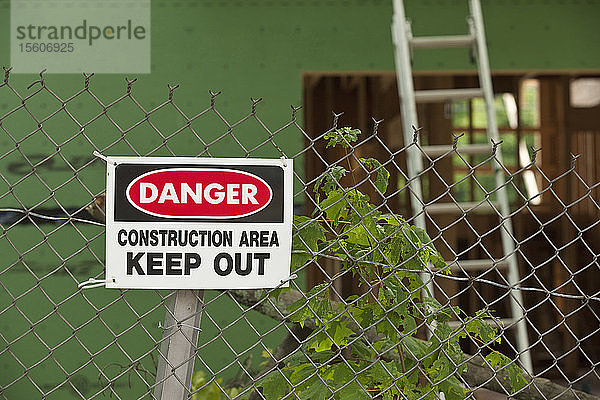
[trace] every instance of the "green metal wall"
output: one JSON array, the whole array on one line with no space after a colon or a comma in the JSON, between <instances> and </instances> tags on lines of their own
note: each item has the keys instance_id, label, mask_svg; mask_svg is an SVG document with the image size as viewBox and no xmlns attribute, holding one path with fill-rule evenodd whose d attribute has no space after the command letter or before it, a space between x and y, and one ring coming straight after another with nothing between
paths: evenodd
<instances>
[{"instance_id":1,"label":"green metal wall","mask_svg":"<svg viewBox=\"0 0 600 400\"><path fill-rule=\"evenodd\" d=\"M391 1L346 0L152 1L152 74L138 76L133 88L135 98L149 108L167 99L167 84L181 84L175 93L176 103L191 116L209 106L208 89L224 91L217 99L218 110L233 123L250 112L250 97L263 97L257 112L270 129L277 129L290 119L290 105L302 105L302 71L342 71L393 70L393 54L389 28L392 14ZM141 313L160 299L156 292L121 292L95 289L76 295L76 282L97 274L99 266L92 253L103 259L103 238L94 239L86 250L75 255L89 237L99 234L99 228L82 226L79 233L69 226L53 234L54 225L44 225L41 231L31 225L14 227L0 236L0 310L8 309L0 314L0 386L23 374L24 369L10 354L15 354L28 366L49 354L47 348L65 342L29 374L48 391L67 376L56 367L55 358L70 372L91 359L66 322L54 316L42 322L36 322L56 306L74 327L100 313L105 325L98 319L76 333L92 353L108 346L94 361L101 368L114 361L125 362L120 345L136 356L152 343L140 326L112 341L114 332L123 332L136 317L122 300L103 308L122 295ZM600 24L600 1L532 0L482 1L492 70L533 70L600 69ZM407 1L407 14L412 17L414 34L465 34L466 1L448 0ZM46 190L34 176L14 186L14 193L30 207L50 195L52 188L74 176L58 156L38 168L38 175L52 186ZM472 68L465 50L423 50L415 60L415 69L463 70ZM104 74L92 77L91 90L107 103L125 92L125 76ZM47 85L61 96L70 95L84 86L82 76L55 74L47 72ZM0 0L0 65L9 65L9 0ZM80 206L92 200L76 181L54 192L62 206ZM12 183L29 170L21 155L14 152L0 159L0 171ZM72 161L90 159L93 148L80 137L61 146L61 153ZM37 127L26 115L16 114L2 122L18 141ZM118 133L107 121L99 121L86 128L86 133L99 145L111 143ZM25 155L48 155L56 148L39 133L19 144ZM144 125L131 133L132 143L141 151L148 151L163 140ZM74 124L57 115L44 127L54 139L65 140L76 132ZM98 160L80 174L91 190L98 193L104 186L104 165ZM96 392L98 368L91 362L72 379L89 394ZM290 157L300 150L304 140L295 129L280 133L275 139ZM235 133L249 147L265 139L267 133L255 123L244 123ZM194 155L202 151L193 135L179 135L169 142L179 155ZM99 106L83 95L68 105L82 122L99 112ZM164 135L179 129L185 121L173 111L165 111L153 116ZM241 349L257 341L256 335L240 322L226 334ZM125 127L140 118L140 111L125 102L109 111ZM227 130L216 118L206 119L194 126L207 141ZM26 378L4 392L7 398L35 398L40 396ZM231 354L218 340L203 353L214 367L222 366ZM37 96L28 105L36 115L45 116L61 105L48 96ZM214 156L245 156L231 141L223 140L210 149ZM155 310L140 321L155 338L161 336L156 324L165 314ZM5 88L0 90L0 116L19 104L18 99ZM22 93L37 76L12 74L9 82ZM225 300L211 305L210 315L224 315L216 324L227 324L227 314L217 310L234 306ZM204 318L202 338L214 338L218 329L214 323ZM16 146L12 139L0 131L0 155ZM112 155L133 155L128 146L120 145L105 152ZM264 338L265 345L274 346L281 334L280 330ZM20 206L13 197L0 198L0 207ZM274 149L265 147L251 156L276 156ZM48 398L67 398L70 392L65 386ZM268 329L270 322L256 315L252 323ZM40 242L48 242L26 254L19 263L19 254ZM132 395L144 390L134 378ZM119 393L126 389L127 379L118 380ZM0 181L0 196L9 190L8 184ZM51 200L42 207L57 207ZM74 276L59 268L63 264ZM261 352L260 346L252 350L255 355ZM61 255L56 257L50 245ZM299 173L303 163L296 163ZM49 278L43 277L58 268ZM223 375L234 374L233 368ZM162 150L155 155L168 155Z\"/></svg>"}]
</instances>

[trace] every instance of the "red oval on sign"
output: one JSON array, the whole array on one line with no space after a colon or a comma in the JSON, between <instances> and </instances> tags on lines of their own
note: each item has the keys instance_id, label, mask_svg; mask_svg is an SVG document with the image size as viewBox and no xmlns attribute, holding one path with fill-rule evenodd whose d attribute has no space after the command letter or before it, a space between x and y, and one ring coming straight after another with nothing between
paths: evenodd
<instances>
[{"instance_id":1,"label":"red oval on sign","mask_svg":"<svg viewBox=\"0 0 600 400\"><path fill-rule=\"evenodd\" d=\"M174 168L153 171L140 176L131 182L127 188L126 193L128 201L136 208L148 214L161 217L184 218L212 218L216 219L237 218L253 214L265 208L272 201L272 189L262 178L246 172L226 169L183 168Z\"/></svg>"}]
</instances>

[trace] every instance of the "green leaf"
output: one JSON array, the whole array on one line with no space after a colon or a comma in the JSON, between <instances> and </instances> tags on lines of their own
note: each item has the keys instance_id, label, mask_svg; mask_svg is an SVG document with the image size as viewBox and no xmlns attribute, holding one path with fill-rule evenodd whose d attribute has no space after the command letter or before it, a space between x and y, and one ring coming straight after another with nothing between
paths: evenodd
<instances>
[{"instance_id":1,"label":"green leaf","mask_svg":"<svg viewBox=\"0 0 600 400\"><path fill-rule=\"evenodd\" d=\"M415 226L413 226L412 229L421 244L426 245L431 245L432 241L428 234L422 229Z\"/></svg>"},{"instance_id":2,"label":"green leaf","mask_svg":"<svg viewBox=\"0 0 600 400\"><path fill-rule=\"evenodd\" d=\"M407 334L412 334L416 331L417 325L415 318L407 312L407 313L402 316L402 321L403 331Z\"/></svg>"},{"instance_id":3,"label":"green leaf","mask_svg":"<svg viewBox=\"0 0 600 400\"><path fill-rule=\"evenodd\" d=\"M269 294L270 294L270 296L276 300L279 300L279 298L283 293L288 292L288 293L291 292L291 288L289 287L285 288L280 288L272 290Z\"/></svg>"},{"instance_id":4,"label":"green leaf","mask_svg":"<svg viewBox=\"0 0 600 400\"><path fill-rule=\"evenodd\" d=\"M325 228L317 221L304 216L294 216L294 226L296 230L295 234L293 235L292 250L301 251L304 253L293 253L291 264L292 270L295 270L303 265L314 257L312 253L318 253L318 243L326 241L325 232Z\"/></svg>"},{"instance_id":5,"label":"green leaf","mask_svg":"<svg viewBox=\"0 0 600 400\"><path fill-rule=\"evenodd\" d=\"M200 370L195 372L192 379L192 391L196 391L192 397L192 400L221 400L222 396L222 391L218 385L213 381L208 384L207 383L206 375L204 371ZM220 379L216 381L220 383L222 382Z\"/></svg>"},{"instance_id":6,"label":"green leaf","mask_svg":"<svg viewBox=\"0 0 600 400\"><path fill-rule=\"evenodd\" d=\"M381 228L377 223L381 214L373 205L368 202L368 197L353 189L346 194L346 199L349 203L348 212L346 218L349 227L341 235L347 235L346 242L363 246L367 246L373 248L378 242L382 240L384 232L379 228Z\"/></svg>"},{"instance_id":7,"label":"green leaf","mask_svg":"<svg viewBox=\"0 0 600 400\"><path fill-rule=\"evenodd\" d=\"M332 166L325 171L317 180L313 189L317 203L320 203L320 195L319 188L325 193L335 190L340 190L341 186L339 182L344 175L348 172L344 167L340 166ZM319 208L315 208L315 212L317 212Z\"/></svg>"},{"instance_id":8,"label":"green leaf","mask_svg":"<svg viewBox=\"0 0 600 400\"><path fill-rule=\"evenodd\" d=\"M500 344L501 340L501 336L498 333L496 328L492 327L492 326L482 318L494 318L487 312L481 311L476 314L474 318L469 320L466 324L466 328L467 332L473 336L478 338L486 344L495 342Z\"/></svg>"},{"instance_id":9,"label":"green leaf","mask_svg":"<svg viewBox=\"0 0 600 400\"><path fill-rule=\"evenodd\" d=\"M352 343L351 353L361 358L368 359L372 358L374 354L374 353L373 349L369 346L365 340L361 338L361 339L357 340Z\"/></svg>"},{"instance_id":10,"label":"green leaf","mask_svg":"<svg viewBox=\"0 0 600 400\"><path fill-rule=\"evenodd\" d=\"M381 221L396 227L406 223L403 217L399 214L393 214L387 213L389 214L382 214L380 217Z\"/></svg>"},{"instance_id":11,"label":"green leaf","mask_svg":"<svg viewBox=\"0 0 600 400\"><path fill-rule=\"evenodd\" d=\"M326 323L331 318L332 310L331 302L328 296L328 283L323 283L314 287L306 294L306 298L301 298L287 307L288 312L290 312L289 318L291 322L297 322L304 326L305 321L310 318L314 318L315 314L320 317L315 319L315 323L320 326L322 323Z\"/></svg>"},{"instance_id":12,"label":"green leaf","mask_svg":"<svg viewBox=\"0 0 600 400\"><path fill-rule=\"evenodd\" d=\"M427 296L425 296L422 301L423 301L423 305L424 304L430 308L432 312L436 312L442 308L441 304L438 300L433 297Z\"/></svg>"},{"instance_id":13,"label":"green leaf","mask_svg":"<svg viewBox=\"0 0 600 400\"><path fill-rule=\"evenodd\" d=\"M401 266L406 269L415 270L423 270L425 267L428 260L428 254L424 254L420 251L422 247L422 243L415 231L415 227L406 224L402 226L401 236L403 236L400 243L401 247L401 253L403 262ZM427 259L421 258L426 255Z\"/></svg>"},{"instance_id":14,"label":"green leaf","mask_svg":"<svg viewBox=\"0 0 600 400\"><path fill-rule=\"evenodd\" d=\"M402 244L404 239L399 235L395 235L390 238L388 242L383 244L382 248L383 248L384 255L387 262L391 266L398 266L402 259Z\"/></svg>"},{"instance_id":15,"label":"green leaf","mask_svg":"<svg viewBox=\"0 0 600 400\"><path fill-rule=\"evenodd\" d=\"M446 323L438 323L435 328L434 333L436 337L440 342L445 343L449 340L453 332L452 328Z\"/></svg>"},{"instance_id":16,"label":"green leaf","mask_svg":"<svg viewBox=\"0 0 600 400\"><path fill-rule=\"evenodd\" d=\"M345 241L348 243L364 246L370 246L372 240L369 235L369 234L363 225L359 225L348 231L344 232L344 235L346 235Z\"/></svg>"},{"instance_id":17,"label":"green leaf","mask_svg":"<svg viewBox=\"0 0 600 400\"><path fill-rule=\"evenodd\" d=\"M278 370L275 370L270 373L256 385L263 388L262 393L266 400L278 400L285 396L289 392L290 388L285 379L282 372Z\"/></svg>"},{"instance_id":18,"label":"green leaf","mask_svg":"<svg viewBox=\"0 0 600 400\"><path fill-rule=\"evenodd\" d=\"M305 383L304 383L297 387L296 393L301 400L325 400L329 398L332 393L330 389L325 385L320 377L315 374L315 376L311 378Z\"/></svg>"},{"instance_id":19,"label":"green leaf","mask_svg":"<svg viewBox=\"0 0 600 400\"><path fill-rule=\"evenodd\" d=\"M344 209L348 204L346 200L344 199L343 192L338 190L334 190L329 192L324 200L319 204L319 208L325 212L327 218L336 222L338 221L338 217L342 209Z\"/></svg>"},{"instance_id":20,"label":"green leaf","mask_svg":"<svg viewBox=\"0 0 600 400\"><path fill-rule=\"evenodd\" d=\"M371 398L361 387L356 380L357 376L356 372L344 363L339 363L332 366L333 372L331 379L331 381L327 383L335 390L343 388L337 392L335 398L341 400L370 400Z\"/></svg>"},{"instance_id":21,"label":"green leaf","mask_svg":"<svg viewBox=\"0 0 600 400\"><path fill-rule=\"evenodd\" d=\"M341 387L341 386L355 377L355 373L354 370L344 363L337 363L332 366L331 371L332 373L330 378L332 387L337 388Z\"/></svg>"},{"instance_id":22,"label":"green leaf","mask_svg":"<svg viewBox=\"0 0 600 400\"><path fill-rule=\"evenodd\" d=\"M313 349L317 352L322 352L327 350L331 350L332 346L333 346L333 342L324 331L321 331L313 338L309 345L308 349Z\"/></svg>"},{"instance_id":23,"label":"green leaf","mask_svg":"<svg viewBox=\"0 0 600 400\"><path fill-rule=\"evenodd\" d=\"M354 331L347 327L348 324L347 320L346 322L336 321L335 323L331 324L334 331L333 337L336 345L340 347L345 346L348 342L348 338L354 335Z\"/></svg>"},{"instance_id":24,"label":"green leaf","mask_svg":"<svg viewBox=\"0 0 600 400\"><path fill-rule=\"evenodd\" d=\"M407 288L403 282L395 276L390 276L382 282L383 286L386 290L385 294L389 293L389 296L393 299L395 303L400 304L404 303L408 300L409 294Z\"/></svg>"},{"instance_id":25,"label":"green leaf","mask_svg":"<svg viewBox=\"0 0 600 400\"><path fill-rule=\"evenodd\" d=\"M351 312L355 320L363 327L370 327L373 323L375 319L374 312L374 308L379 306L375 303L368 303L352 308Z\"/></svg>"},{"instance_id":26,"label":"green leaf","mask_svg":"<svg viewBox=\"0 0 600 400\"><path fill-rule=\"evenodd\" d=\"M359 129L354 129L350 127L344 127L328 132L324 135L324 139L329 140L328 145L327 143L326 148L333 147L339 144L346 148L350 147L351 143L356 142L361 132Z\"/></svg>"},{"instance_id":27,"label":"green leaf","mask_svg":"<svg viewBox=\"0 0 600 400\"><path fill-rule=\"evenodd\" d=\"M306 347L306 352L311 354L310 355L310 359L316 364L326 364L330 363L330 361L338 356L338 354L333 350L327 350L320 352L316 352L308 351L308 346L304 346L305 349Z\"/></svg>"},{"instance_id":28,"label":"green leaf","mask_svg":"<svg viewBox=\"0 0 600 400\"><path fill-rule=\"evenodd\" d=\"M439 315L438 314L442 313L446 314L446 312L442 310L442 305L433 297L429 295L423 295L422 298L422 302L417 304L418 307L421 311L423 317L430 323L435 320L438 320Z\"/></svg>"},{"instance_id":29,"label":"green leaf","mask_svg":"<svg viewBox=\"0 0 600 400\"><path fill-rule=\"evenodd\" d=\"M428 253L429 260L434 266L439 269L445 270L447 266L443 258L435 248L431 239L427 233L422 229L417 227L413 227L413 229L420 242L424 246L429 249L429 255Z\"/></svg>"},{"instance_id":30,"label":"green leaf","mask_svg":"<svg viewBox=\"0 0 600 400\"><path fill-rule=\"evenodd\" d=\"M463 400L466 394L466 390L462 386L459 380L454 376L449 376L440 383L438 387L439 391L443 392L445 396L446 400Z\"/></svg>"},{"instance_id":31,"label":"green leaf","mask_svg":"<svg viewBox=\"0 0 600 400\"><path fill-rule=\"evenodd\" d=\"M377 172L377 177L374 183L375 186L379 191L382 195L386 192L388 186L390 174L382 165L377 159L371 158L366 159L360 158L359 160L361 164L370 169Z\"/></svg>"},{"instance_id":32,"label":"green leaf","mask_svg":"<svg viewBox=\"0 0 600 400\"><path fill-rule=\"evenodd\" d=\"M375 325L377 333L381 333L388 337L391 341L396 342L399 340L399 331L402 330L393 326L386 318Z\"/></svg>"},{"instance_id":33,"label":"green leaf","mask_svg":"<svg viewBox=\"0 0 600 400\"><path fill-rule=\"evenodd\" d=\"M511 388L511 394L512 394L523 388L527 385L527 380L524 378L522 369L512 360L506 356L496 351L494 351L485 357L485 360L496 370L502 369L502 372L500 373L501 379L508 380Z\"/></svg>"},{"instance_id":34,"label":"green leaf","mask_svg":"<svg viewBox=\"0 0 600 400\"><path fill-rule=\"evenodd\" d=\"M315 372L313 363L305 363L297 365L286 367L286 370L293 371L289 378L290 382L293 384L303 381Z\"/></svg>"},{"instance_id":35,"label":"green leaf","mask_svg":"<svg viewBox=\"0 0 600 400\"><path fill-rule=\"evenodd\" d=\"M380 386L387 387L386 383L392 383L394 377L397 373L395 362L384 363L383 361L379 360L374 363L368 371L373 380L378 383L384 384Z\"/></svg>"},{"instance_id":36,"label":"green leaf","mask_svg":"<svg viewBox=\"0 0 600 400\"><path fill-rule=\"evenodd\" d=\"M410 353L410 357L413 357L417 359L422 359L427 353L427 344L422 340L417 339L411 336L405 336L402 340L404 346L408 349Z\"/></svg>"},{"instance_id":37,"label":"green leaf","mask_svg":"<svg viewBox=\"0 0 600 400\"><path fill-rule=\"evenodd\" d=\"M339 391L339 397L335 397L341 400L370 400L373 398L366 393L362 387L356 382L352 382Z\"/></svg>"}]
</instances>

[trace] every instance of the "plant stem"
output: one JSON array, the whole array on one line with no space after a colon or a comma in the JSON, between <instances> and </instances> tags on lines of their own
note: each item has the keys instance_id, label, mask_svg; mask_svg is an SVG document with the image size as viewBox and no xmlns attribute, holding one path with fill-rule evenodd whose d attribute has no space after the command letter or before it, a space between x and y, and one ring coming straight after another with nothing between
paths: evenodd
<instances>
[{"instance_id":1,"label":"plant stem","mask_svg":"<svg viewBox=\"0 0 600 400\"><path fill-rule=\"evenodd\" d=\"M346 157L346 161L348 166L348 170L350 173L354 185L353 186L354 189L357 189L357 185L356 180L354 175L354 171L352 168L350 163L348 149L345 149Z\"/></svg>"},{"instance_id":2,"label":"plant stem","mask_svg":"<svg viewBox=\"0 0 600 400\"><path fill-rule=\"evenodd\" d=\"M400 356L401 366L403 375L406 372L404 358L402 348L402 346L399 342L397 345L397 349Z\"/></svg>"},{"instance_id":3,"label":"plant stem","mask_svg":"<svg viewBox=\"0 0 600 400\"><path fill-rule=\"evenodd\" d=\"M348 357L347 360L352 361L361 361L373 364L374 363L378 361L379 360L370 360L362 358L356 357Z\"/></svg>"}]
</instances>

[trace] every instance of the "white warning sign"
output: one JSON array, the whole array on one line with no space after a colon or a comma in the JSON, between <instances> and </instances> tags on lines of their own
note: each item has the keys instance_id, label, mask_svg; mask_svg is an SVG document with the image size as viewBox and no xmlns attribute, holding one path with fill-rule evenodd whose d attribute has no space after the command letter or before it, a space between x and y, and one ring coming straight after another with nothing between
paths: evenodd
<instances>
[{"instance_id":1,"label":"white warning sign","mask_svg":"<svg viewBox=\"0 0 600 400\"><path fill-rule=\"evenodd\" d=\"M292 160L268 159L234 159L155 157L107 157L106 227L106 288L185 289L245 289L278 287L290 276L293 195Z\"/></svg>"}]
</instances>

